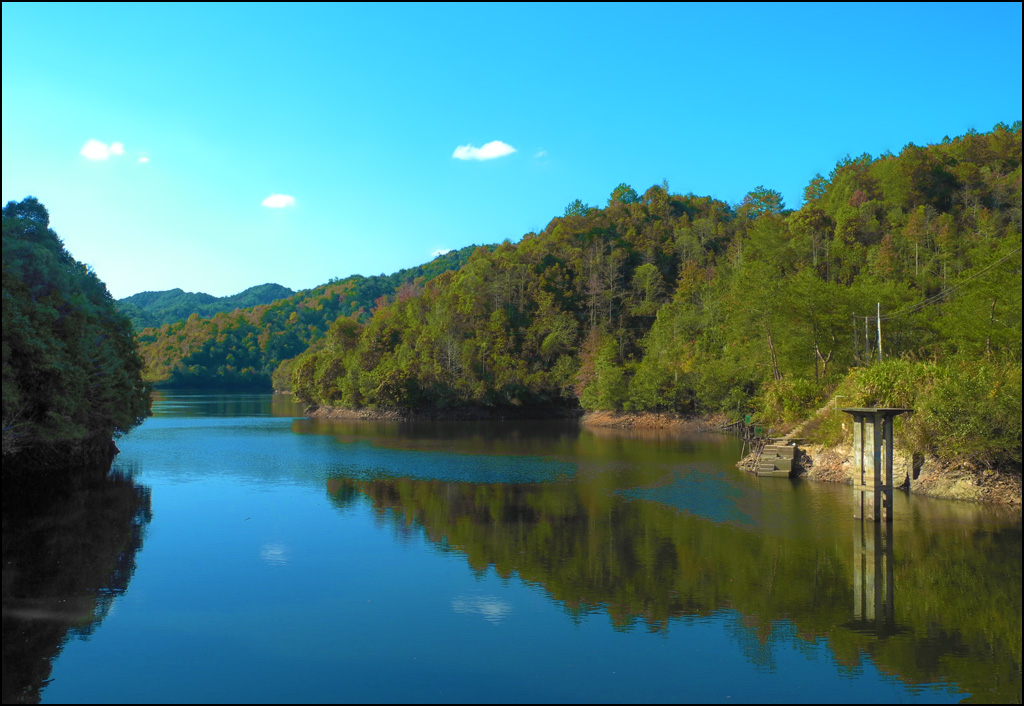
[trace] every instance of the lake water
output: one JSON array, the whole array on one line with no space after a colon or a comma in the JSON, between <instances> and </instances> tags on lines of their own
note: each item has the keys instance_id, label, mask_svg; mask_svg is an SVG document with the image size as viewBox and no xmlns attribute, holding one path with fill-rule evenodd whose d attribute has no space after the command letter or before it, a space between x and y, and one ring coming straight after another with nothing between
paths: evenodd
<instances>
[{"instance_id":1,"label":"lake water","mask_svg":"<svg viewBox=\"0 0 1024 706\"><path fill-rule=\"evenodd\" d=\"M1021 513L896 494L893 531L854 520L850 487L751 476L736 469L741 444L729 436L649 434L582 428L574 422L384 423L305 420L285 397L162 395L151 418L121 441L113 479L60 500L60 518L25 521L25 535L4 529L4 695L10 699L50 702L747 702L886 702L1017 701L1021 699Z\"/></svg>"}]
</instances>

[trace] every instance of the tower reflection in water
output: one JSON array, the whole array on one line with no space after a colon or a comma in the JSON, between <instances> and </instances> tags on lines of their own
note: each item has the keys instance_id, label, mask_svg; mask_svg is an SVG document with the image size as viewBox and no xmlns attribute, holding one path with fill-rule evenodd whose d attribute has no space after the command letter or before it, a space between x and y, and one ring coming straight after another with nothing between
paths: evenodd
<instances>
[{"instance_id":1,"label":"tower reflection in water","mask_svg":"<svg viewBox=\"0 0 1024 706\"><path fill-rule=\"evenodd\" d=\"M871 629L880 636L895 633L893 553L893 490L894 421L897 416L913 411L907 408L874 407L870 408L855 407L842 409L853 417L853 447L855 518L854 533L854 620L860 627Z\"/></svg>"},{"instance_id":2,"label":"tower reflection in water","mask_svg":"<svg viewBox=\"0 0 1024 706\"><path fill-rule=\"evenodd\" d=\"M854 623L853 627L873 632L880 636L896 633L894 602L894 574L892 530L891 523L865 522L861 520L854 523Z\"/></svg>"}]
</instances>

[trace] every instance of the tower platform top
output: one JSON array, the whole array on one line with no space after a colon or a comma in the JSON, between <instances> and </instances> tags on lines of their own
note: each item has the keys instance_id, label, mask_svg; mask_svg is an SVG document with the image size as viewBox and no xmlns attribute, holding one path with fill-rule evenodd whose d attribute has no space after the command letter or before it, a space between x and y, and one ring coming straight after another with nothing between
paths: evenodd
<instances>
[{"instance_id":1,"label":"tower platform top","mask_svg":"<svg viewBox=\"0 0 1024 706\"><path fill-rule=\"evenodd\" d=\"M886 416L893 416L905 413L913 412L914 410L910 408L886 407L851 407L847 408L841 408L841 411L852 414L882 414Z\"/></svg>"}]
</instances>

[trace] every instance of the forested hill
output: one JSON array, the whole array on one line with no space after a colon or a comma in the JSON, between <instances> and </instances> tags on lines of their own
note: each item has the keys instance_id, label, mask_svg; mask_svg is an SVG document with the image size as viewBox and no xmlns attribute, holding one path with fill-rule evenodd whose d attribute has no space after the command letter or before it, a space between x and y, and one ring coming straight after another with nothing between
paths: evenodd
<instances>
[{"instance_id":1,"label":"forested hill","mask_svg":"<svg viewBox=\"0 0 1024 706\"><path fill-rule=\"evenodd\" d=\"M109 466L111 437L131 429L149 414L149 391L141 378L141 366L128 320L116 310L106 287L89 268L73 258L49 225L48 211L34 197L8 203L3 209L3 266L2 429L4 481L21 471L47 466L68 467L80 470L96 454Z\"/></svg>"},{"instance_id":2,"label":"forested hill","mask_svg":"<svg viewBox=\"0 0 1024 706\"><path fill-rule=\"evenodd\" d=\"M844 384L844 404L911 403L923 410L914 419L957 417L961 437L971 436L962 424L984 424L987 437L1005 435L996 444L1019 461L1021 392L1021 129L1020 121L923 147L909 144L897 155L847 157L808 184L802 208L788 211L778 191L758 186L736 206L709 196L672 194L664 184L640 194L623 183L600 209L575 201L541 232L473 254L465 266L429 282L420 295L402 298L377 311L367 324L341 319L330 329L324 346L301 355L291 376L294 392L312 405L441 409L464 406L506 408L579 402L586 409L671 411L680 413L757 411L768 422L793 418L825 403ZM876 309L880 304L884 365L872 364L878 356ZM956 409L962 399L977 399L973 410Z\"/></svg>"},{"instance_id":3,"label":"forested hill","mask_svg":"<svg viewBox=\"0 0 1024 706\"><path fill-rule=\"evenodd\" d=\"M118 300L116 304L117 309L129 317L136 331L186 320L193 312L202 317L211 317L219 313L268 304L294 295L295 291L277 284L269 283L248 288L241 293L224 297L217 297L204 293L185 292L177 288L172 290L143 292Z\"/></svg>"},{"instance_id":4,"label":"forested hill","mask_svg":"<svg viewBox=\"0 0 1024 706\"><path fill-rule=\"evenodd\" d=\"M219 313L206 319L194 313L185 320L142 330L138 335L139 349L146 365L146 379L162 386L175 387L271 389L271 373L282 363L303 351L324 335L330 325L340 317L348 317L355 321L365 321L376 307L384 306L389 300L412 297L422 290L424 284L442 273L462 266L477 246L471 246L461 250L448 252L425 264L386 275L365 277L357 275L331 282L270 303Z\"/></svg>"}]
</instances>

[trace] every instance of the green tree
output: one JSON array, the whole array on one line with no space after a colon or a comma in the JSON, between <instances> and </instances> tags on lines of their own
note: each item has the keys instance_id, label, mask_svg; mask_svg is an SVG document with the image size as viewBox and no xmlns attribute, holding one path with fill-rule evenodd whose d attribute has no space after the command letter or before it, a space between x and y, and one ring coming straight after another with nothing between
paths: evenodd
<instances>
[{"instance_id":1,"label":"green tree","mask_svg":"<svg viewBox=\"0 0 1024 706\"><path fill-rule=\"evenodd\" d=\"M582 217L587 215L590 211L590 207L579 199L576 199L565 207L564 216L573 216Z\"/></svg>"},{"instance_id":2,"label":"green tree","mask_svg":"<svg viewBox=\"0 0 1024 706\"><path fill-rule=\"evenodd\" d=\"M91 269L73 258L49 226L48 212L36 199L30 197L20 202L10 202L3 208L3 384L2 401L4 473L21 465L9 459L25 452L52 459L56 465L76 465L67 459L98 451L100 462L111 438L129 431L150 413L149 389L141 379L142 363L136 351L129 320L117 311L105 286Z\"/></svg>"},{"instance_id":3,"label":"green tree","mask_svg":"<svg viewBox=\"0 0 1024 706\"><path fill-rule=\"evenodd\" d=\"M639 202L640 198L637 192L630 186L624 183L620 183L613 191L608 200L608 205L619 204L627 205Z\"/></svg>"},{"instance_id":4,"label":"green tree","mask_svg":"<svg viewBox=\"0 0 1024 706\"><path fill-rule=\"evenodd\" d=\"M781 193L763 186L759 186L744 196L739 212L752 220L767 215L777 215L782 213L786 207Z\"/></svg>"}]
</instances>

